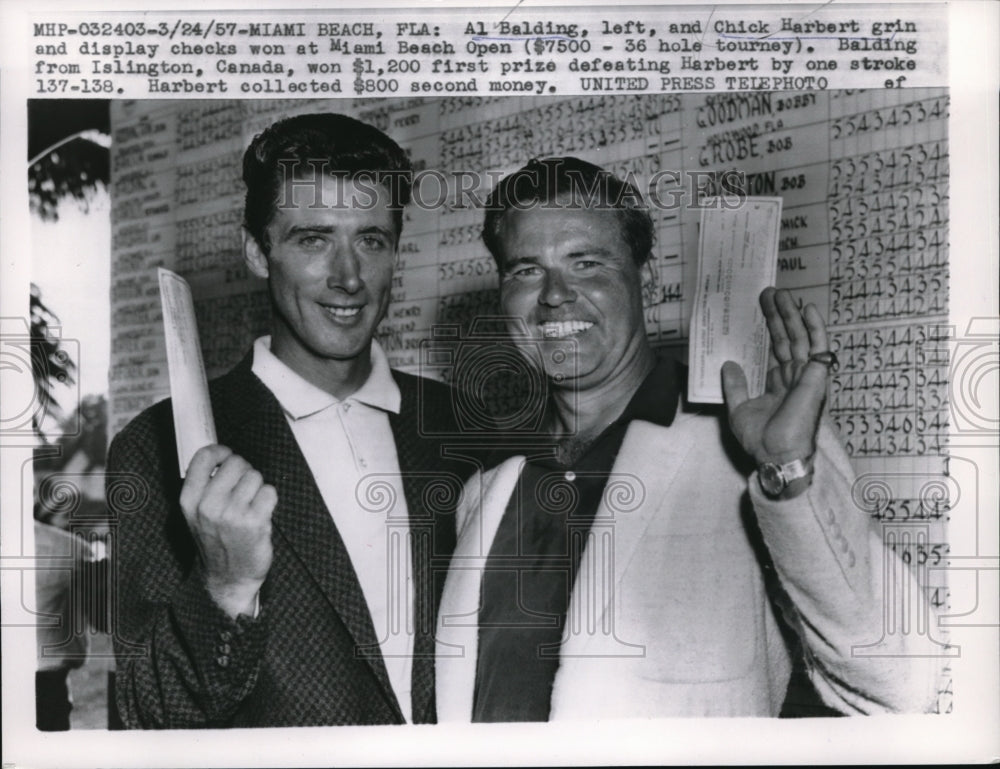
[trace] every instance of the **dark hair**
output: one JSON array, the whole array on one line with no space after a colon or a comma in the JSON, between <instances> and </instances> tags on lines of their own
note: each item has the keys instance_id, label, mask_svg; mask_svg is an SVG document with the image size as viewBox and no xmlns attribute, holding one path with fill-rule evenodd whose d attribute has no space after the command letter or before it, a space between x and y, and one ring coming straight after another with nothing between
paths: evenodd
<instances>
[{"instance_id":1,"label":"dark hair","mask_svg":"<svg viewBox=\"0 0 1000 769\"><path fill-rule=\"evenodd\" d=\"M503 258L501 238L505 214L511 211L522 211L536 205L552 208L558 207L556 199L570 197L568 201L560 201L561 205L602 208L614 211L618 220L622 236L637 266L641 266L650 258L654 237L653 223L639 190L631 183L598 166L574 157L566 156L532 160L528 164L501 180L491 193L487 201L482 236L484 243L502 272Z\"/></svg>"},{"instance_id":2,"label":"dark hair","mask_svg":"<svg viewBox=\"0 0 1000 769\"><path fill-rule=\"evenodd\" d=\"M397 238L402 229L403 207L409 202L412 180L412 167L404 150L390 138L376 128L344 115L332 113L297 115L276 122L255 137L243 156L243 179L246 191L243 225L265 253L271 249L267 229L275 214L278 201L290 171L297 177L308 171L350 179L362 177L383 185L389 192Z\"/></svg>"}]
</instances>

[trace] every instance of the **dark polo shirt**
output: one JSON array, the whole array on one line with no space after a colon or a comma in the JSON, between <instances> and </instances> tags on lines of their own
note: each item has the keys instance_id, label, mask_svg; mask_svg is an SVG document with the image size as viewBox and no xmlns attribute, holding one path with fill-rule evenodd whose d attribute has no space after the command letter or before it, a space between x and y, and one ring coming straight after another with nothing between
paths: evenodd
<instances>
[{"instance_id":1,"label":"dark polo shirt","mask_svg":"<svg viewBox=\"0 0 1000 769\"><path fill-rule=\"evenodd\" d=\"M536 447L526 452L527 460L498 528L483 575L479 619L479 649L473 710L474 722L548 721L552 688L559 662L560 645L569 599L589 531L630 421L638 419L669 427L675 417L679 396L679 371L675 360L659 359L618 419L606 428L578 459L566 466L557 462L551 439L540 439Z\"/></svg>"}]
</instances>

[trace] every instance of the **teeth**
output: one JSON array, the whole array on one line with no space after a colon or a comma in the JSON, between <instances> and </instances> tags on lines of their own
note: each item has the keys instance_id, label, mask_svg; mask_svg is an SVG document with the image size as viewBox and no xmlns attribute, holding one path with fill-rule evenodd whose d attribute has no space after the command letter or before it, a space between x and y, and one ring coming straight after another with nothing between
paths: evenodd
<instances>
[{"instance_id":1,"label":"teeth","mask_svg":"<svg viewBox=\"0 0 1000 769\"><path fill-rule=\"evenodd\" d=\"M594 324L590 322L573 320L575 321L548 322L541 325L542 334L546 338L561 338L582 332L592 327Z\"/></svg>"},{"instance_id":2,"label":"teeth","mask_svg":"<svg viewBox=\"0 0 1000 769\"><path fill-rule=\"evenodd\" d=\"M324 306L324 308L327 312L336 317L352 317L360 313L362 307L353 307L349 308L341 307Z\"/></svg>"}]
</instances>

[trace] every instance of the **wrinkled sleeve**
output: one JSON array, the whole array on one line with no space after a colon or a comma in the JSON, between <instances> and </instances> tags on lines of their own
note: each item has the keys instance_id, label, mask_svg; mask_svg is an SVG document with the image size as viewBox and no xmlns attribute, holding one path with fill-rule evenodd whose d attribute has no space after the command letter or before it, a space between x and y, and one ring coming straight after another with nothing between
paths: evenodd
<instances>
[{"instance_id":1,"label":"wrinkled sleeve","mask_svg":"<svg viewBox=\"0 0 1000 769\"><path fill-rule=\"evenodd\" d=\"M774 600L803 643L809 675L825 704L847 714L932 711L942 665L942 646L932 637L938 621L915 574L886 543L881 526L853 501L853 469L832 427L824 421L819 436L814 478L809 490L790 500L774 501L763 495L755 472L749 479L749 493L784 594Z\"/></svg>"},{"instance_id":2,"label":"wrinkled sleeve","mask_svg":"<svg viewBox=\"0 0 1000 769\"><path fill-rule=\"evenodd\" d=\"M116 663L115 693L118 710L126 728L179 728L227 726L255 684L266 640L267 616L266 603L256 618L240 617L235 621L217 606L207 592L195 554L194 544L179 507L180 481L171 431L163 423L171 413L168 408L142 414L113 441L108 456L106 491L109 509L117 523L112 551L117 610L113 616Z\"/></svg>"}]
</instances>

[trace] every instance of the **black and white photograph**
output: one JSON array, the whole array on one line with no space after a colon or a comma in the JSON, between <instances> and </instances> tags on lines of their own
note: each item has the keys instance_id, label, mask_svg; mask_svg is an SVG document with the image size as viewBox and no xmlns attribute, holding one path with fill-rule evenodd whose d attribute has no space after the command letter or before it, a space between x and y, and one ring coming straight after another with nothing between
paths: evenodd
<instances>
[{"instance_id":1,"label":"black and white photograph","mask_svg":"<svg viewBox=\"0 0 1000 769\"><path fill-rule=\"evenodd\" d=\"M2 237L3 690L4 764L14 766L244 766L988 762L1000 757L998 485L998 163L996 7L975 3L548 5L271 9L13 3L3 14Z\"/></svg>"}]
</instances>

